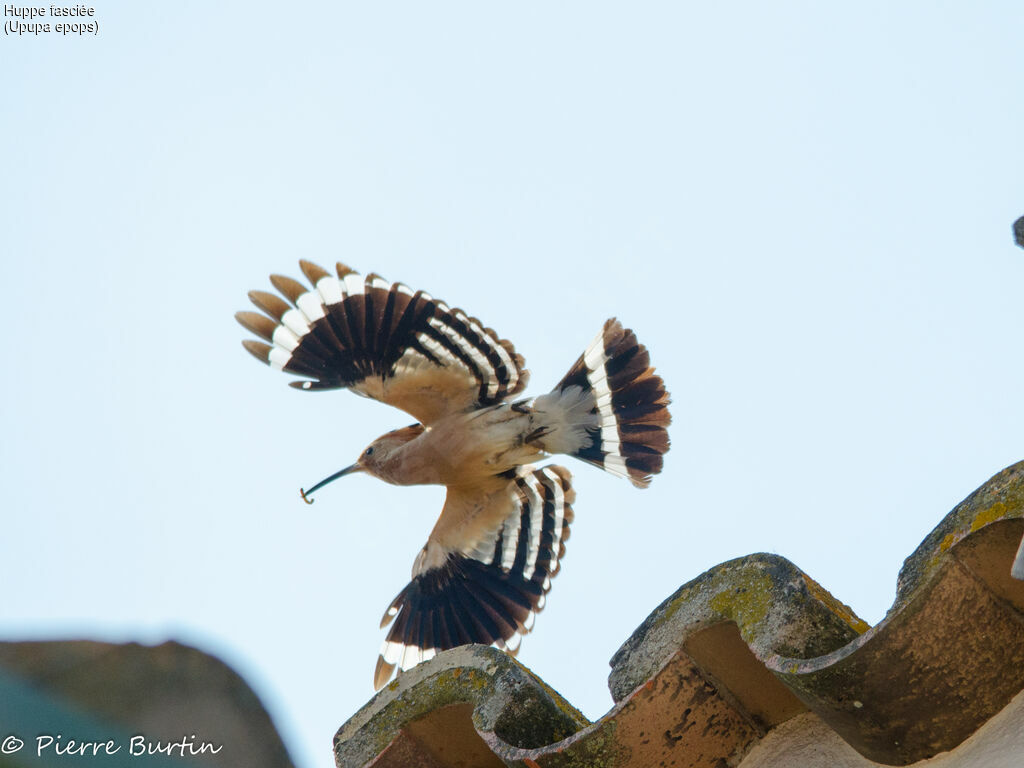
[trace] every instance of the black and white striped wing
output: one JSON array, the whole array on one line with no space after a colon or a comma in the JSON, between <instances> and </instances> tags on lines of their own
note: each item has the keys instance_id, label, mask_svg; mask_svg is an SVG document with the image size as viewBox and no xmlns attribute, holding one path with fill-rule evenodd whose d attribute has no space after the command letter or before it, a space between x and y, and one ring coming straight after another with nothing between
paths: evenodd
<instances>
[{"instance_id":1,"label":"black and white striped wing","mask_svg":"<svg viewBox=\"0 0 1024 768\"><path fill-rule=\"evenodd\" d=\"M417 560L412 581L390 604L380 626L392 624L382 647L375 672L375 687L379 689L390 679L396 668L406 670L444 650L470 643L492 644L514 655L518 650L522 635L531 631L536 614L542 610L553 578L559 569L573 516L572 506L575 497L569 471L557 465L541 468L521 467L504 491L510 512L495 528L456 549L446 550L440 562L430 564L423 562L431 545L430 541ZM450 488L445 510L460 503Z\"/></svg>"},{"instance_id":2,"label":"black and white striped wing","mask_svg":"<svg viewBox=\"0 0 1024 768\"><path fill-rule=\"evenodd\" d=\"M313 288L276 274L270 280L282 296L253 290L249 299L263 312L239 312L235 316L242 325L265 341L245 340L245 349L270 366L306 378L290 385L305 390L346 388L405 410L426 425L449 413L500 402L524 390L529 375L511 344L461 310L452 308L421 291L414 292L401 283L390 283L373 273L364 277L339 263L334 276L315 264L302 260L299 265Z\"/></svg>"}]
</instances>

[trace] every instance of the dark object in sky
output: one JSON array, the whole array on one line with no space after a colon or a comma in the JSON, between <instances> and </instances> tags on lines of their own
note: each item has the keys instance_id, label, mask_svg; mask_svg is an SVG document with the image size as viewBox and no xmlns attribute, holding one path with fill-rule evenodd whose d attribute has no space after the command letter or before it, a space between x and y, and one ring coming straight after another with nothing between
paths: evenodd
<instances>
[{"instance_id":1,"label":"dark object in sky","mask_svg":"<svg viewBox=\"0 0 1024 768\"><path fill-rule=\"evenodd\" d=\"M1014 232L1014 238L1017 245L1024 248L1024 215L1016 220L1013 226Z\"/></svg>"}]
</instances>

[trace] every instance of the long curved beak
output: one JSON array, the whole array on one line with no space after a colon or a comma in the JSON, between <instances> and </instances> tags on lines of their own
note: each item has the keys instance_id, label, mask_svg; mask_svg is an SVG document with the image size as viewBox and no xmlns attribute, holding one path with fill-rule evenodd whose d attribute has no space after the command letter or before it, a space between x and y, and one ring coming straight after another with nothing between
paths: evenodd
<instances>
[{"instance_id":1,"label":"long curved beak","mask_svg":"<svg viewBox=\"0 0 1024 768\"><path fill-rule=\"evenodd\" d=\"M308 504L311 504L315 501L309 495L331 482L348 474L363 471L363 468L356 463L337 472L321 481L308 490L304 490L300 488L300 493L304 501Z\"/></svg>"}]
</instances>

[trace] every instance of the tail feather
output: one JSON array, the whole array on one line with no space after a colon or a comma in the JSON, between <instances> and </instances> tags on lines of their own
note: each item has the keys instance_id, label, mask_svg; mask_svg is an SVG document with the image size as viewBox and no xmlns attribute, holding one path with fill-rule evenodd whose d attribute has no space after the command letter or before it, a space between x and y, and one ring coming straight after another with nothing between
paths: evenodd
<instances>
[{"instance_id":1,"label":"tail feather","mask_svg":"<svg viewBox=\"0 0 1024 768\"><path fill-rule=\"evenodd\" d=\"M554 428L541 441L542 447L551 452L567 453L616 475L629 478L636 487L646 487L663 466L663 455L670 449L667 428L671 420L668 405L670 400L663 381L651 367L649 353L631 330L625 328L614 318L606 321L603 329L552 392L537 399L534 409L550 415Z\"/></svg>"}]
</instances>

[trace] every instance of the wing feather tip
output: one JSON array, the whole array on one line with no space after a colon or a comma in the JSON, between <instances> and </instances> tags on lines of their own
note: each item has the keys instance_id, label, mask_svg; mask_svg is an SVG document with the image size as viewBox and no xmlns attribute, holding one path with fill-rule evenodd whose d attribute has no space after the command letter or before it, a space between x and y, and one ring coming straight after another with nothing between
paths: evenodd
<instances>
[{"instance_id":1,"label":"wing feather tip","mask_svg":"<svg viewBox=\"0 0 1024 768\"><path fill-rule=\"evenodd\" d=\"M299 259L299 265L300 269L312 285L316 286L317 282L324 277L331 276L328 272L316 263L303 259Z\"/></svg>"},{"instance_id":2,"label":"wing feather tip","mask_svg":"<svg viewBox=\"0 0 1024 768\"><path fill-rule=\"evenodd\" d=\"M271 351L271 347L265 343L249 339L242 340L243 347L258 360L266 364L270 364L269 356Z\"/></svg>"},{"instance_id":3,"label":"wing feather tip","mask_svg":"<svg viewBox=\"0 0 1024 768\"><path fill-rule=\"evenodd\" d=\"M374 676L374 689L379 690L385 686L391 678L395 671L396 665L387 662L382 655L379 655L375 669Z\"/></svg>"},{"instance_id":4,"label":"wing feather tip","mask_svg":"<svg viewBox=\"0 0 1024 768\"><path fill-rule=\"evenodd\" d=\"M262 314L250 311L238 311L234 316L237 322L249 331L255 334L266 341L272 341L273 335L276 325L271 319Z\"/></svg>"},{"instance_id":5,"label":"wing feather tip","mask_svg":"<svg viewBox=\"0 0 1024 768\"><path fill-rule=\"evenodd\" d=\"M294 305L302 294L307 292L308 289L300 283L292 278L283 275L275 274L271 274L270 279L271 284Z\"/></svg>"}]
</instances>

